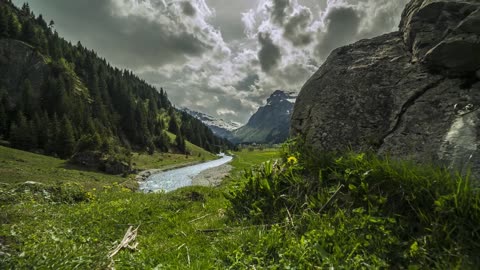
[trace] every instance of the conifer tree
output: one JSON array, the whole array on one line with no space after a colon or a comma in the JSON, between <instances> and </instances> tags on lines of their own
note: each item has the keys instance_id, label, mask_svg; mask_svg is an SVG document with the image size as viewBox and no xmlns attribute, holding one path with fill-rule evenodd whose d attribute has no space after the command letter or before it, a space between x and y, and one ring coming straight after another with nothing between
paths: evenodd
<instances>
[{"instance_id":1,"label":"conifer tree","mask_svg":"<svg viewBox=\"0 0 480 270\"><path fill-rule=\"evenodd\" d=\"M180 153L186 153L186 145L185 140L181 133L179 132L176 137L175 142L176 146Z\"/></svg>"},{"instance_id":2,"label":"conifer tree","mask_svg":"<svg viewBox=\"0 0 480 270\"><path fill-rule=\"evenodd\" d=\"M0 38L4 38L8 37L8 30L9 32L8 25L8 16L7 12L5 8L0 6Z\"/></svg>"},{"instance_id":3,"label":"conifer tree","mask_svg":"<svg viewBox=\"0 0 480 270\"><path fill-rule=\"evenodd\" d=\"M36 112L35 112L33 120L34 121L34 125L37 137L37 142L38 148L45 150L48 142L48 129L49 121L48 114L45 112L41 115Z\"/></svg>"},{"instance_id":4,"label":"conifer tree","mask_svg":"<svg viewBox=\"0 0 480 270\"><path fill-rule=\"evenodd\" d=\"M7 134L8 126L7 128L8 122L8 117L5 111L4 106L1 106L1 103L0 106L0 137L4 137L5 138Z\"/></svg>"},{"instance_id":5,"label":"conifer tree","mask_svg":"<svg viewBox=\"0 0 480 270\"><path fill-rule=\"evenodd\" d=\"M13 13L11 13L8 19L8 33L9 37L13 39L17 39L19 36L21 30L21 26L19 21L18 20L17 16Z\"/></svg>"},{"instance_id":6,"label":"conifer tree","mask_svg":"<svg viewBox=\"0 0 480 270\"><path fill-rule=\"evenodd\" d=\"M46 147L46 152L50 154L56 154L57 152L57 135L59 132L60 128L58 120L56 113L55 113L49 123L48 128L48 139Z\"/></svg>"},{"instance_id":7,"label":"conifer tree","mask_svg":"<svg viewBox=\"0 0 480 270\"><path fill-rule=\"evenodd\" d=\"M75 141L73 129L72 125L69 119L65 116L64 116L62 120L60 125L60 129L57 134L57 153L59 157L64 159L68 158L74 153L75 147Z\"/></svg>"},{"instance_id":8,"label":"conifer tree","mask_svg":"<svg viewBox=\"0 0 480 270\"><path fill-rule=\"evenodd\" d=\"M175 134L179 133L179 129L178 124L176 120L176 118L173 113L170 115L169 128L168 126L168 131L174 134Z\"/></svg>"},{"instance_id":9,"label":"conifer tree","mask_svg":"<svg viewBox=\"0 0 480 270\"><path fill-rule=\"evenodd\" d=\"M13 147L24 150L30 150L33 143L32 140L32 136L30 133L31 130L27 121L27 120L23 114L23 113L19 112L17 117L17 121L14 123L12 123L10 134L10 141Z\"/></svg>"}]
</instances>

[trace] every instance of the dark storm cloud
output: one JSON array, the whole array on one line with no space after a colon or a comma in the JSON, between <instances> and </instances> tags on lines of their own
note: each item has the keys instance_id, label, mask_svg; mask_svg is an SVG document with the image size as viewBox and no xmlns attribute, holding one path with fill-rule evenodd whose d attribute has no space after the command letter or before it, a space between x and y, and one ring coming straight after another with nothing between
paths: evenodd
<instances>
[{"instance_id":1,"label":"dark storm cloud","mask_svg":"<svg viewBox=\"0 0 480 270\"><path fill-rule=\"evenodd\" d=\"M17 6L27 1L36 14L42 13L47 20L53 19L60 35L75 43L79 40L87 47L96 51L114 65L131 69L148 82L167 91L172 102L179 106L184 106L229 120L245 122L275 89L298 91L304 83L318 68L332 49L361 39L375 36L395 29L402 10L408 0L241 0L237 1L213 0L13 0Z\"/></svg>"},{"instance_id":2,"label":"dark storm cloud","mask_svg":"<svg viewBox=\"0 0 480 270\"><path fill-rule=\"evenodd\" d=\"M50 0L48 1L31 1L29 5L38 13L44 12L47 18L55 20L59 33L74 41L79 40L89 48L93 48L103 56L117 65L132 68L144 66L156 66L185 61L185 56L199 56L212 48L212 44L208 40L204 33L198 33L181 23L181 18L175 17L175 13L168 13L166 17L169 21L162 23L149 17L130 13L125 16L115 14L114 0L86 0L78 1ZM153 3L156 10L168 9L159 1ZM68 36L74 31L74 36ZM121 0L115 3L123 3ZM187 12L191 12L187 7Z\"/></svg>"},{"instance_id":3,"label":"dark storm cloud","mask_svg":"<svg viewBox=\"0 0 480 270\"><path fill-rule=\"evenodd\" d=\"M330 53L334 49L340 46L346 45L355 40L358 32L361 20L359 15L356 10L350 7L336 7L329 11L326 17L326 21L328 25L325 32L320 37L319 44L316 49L316 53L321 59L325 59Z\"/></svg>"},{"instance_id":4,"label":"dark storm cloud","mask_svg":"<svg viewBox=\"0 0 480 270\"><path fill-rule=\"evenodd\" d=\"M258 53L258 56L262 70L267 73L273 68L278 65L278 63L281 59L280 48L274 44L271 38L269 33L258 33L258 40L261 46L261 47Z\"/></svg>"},{"instance_id":5,"label":"dark storm cloud","mask_svg":"<svg viewBox=\"0 0 480 270\"><path fill-rule=\"evenodd\" d=\"M253 89L251 87L256 85L258 82L260 78L259 78L258 74L248 74L244 79L240 81L234 86L237 90L242 91L252 91Z\"/></svg>"},{"instance_id":6,"label":"dark storm cloud","mask_svg":"<svg viewBox=\"0 0 480 270\"><path fill-rule=\"evenodd\" d=\"M291 41L294 46L304 46L310 44L313 40L312 33L306 33L305 30L310 23L312 19L312 15L309 9L302 9L295 15L290 18L284 27L284 36L287 40Z\"/></svg>"},{"instance_id":7,"label":"dark storm cloud","mask_svg":"<svg viewBox=\"0 0 480 270\"><path fill-rule=\"evenodd\" d=\"M290 6L290 0L273 0L272 15L272 20L276 23L283 25L285 19L287 15L287 10Z\"/></svg>"},{"instance_id":8,"label":"dark storm cloud","mask_svg":"<svg viewBox=\"0 0 480 270\"><path fill-rule=\"evenodd\" d=\"M188 1L182 1L181 4L182 10L185 15L193 17L196 15L196 10L194 6Z\"/></svg>"}]
</instances>

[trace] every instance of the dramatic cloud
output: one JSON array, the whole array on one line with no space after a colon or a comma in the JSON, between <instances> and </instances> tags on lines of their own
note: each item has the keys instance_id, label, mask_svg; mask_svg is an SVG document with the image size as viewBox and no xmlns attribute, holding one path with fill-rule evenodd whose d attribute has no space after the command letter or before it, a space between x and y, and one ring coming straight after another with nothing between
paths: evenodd
<instances>
[{"instance_id":1,"label":"dramatic cloud","mask_svg":"<svg viewBox=\"0 0 480 270\"><path fill-rule=\"evenodd\" d=\"M80 40L83 45L96 51L114 65L132 70L157 88L163 87L175 104L238 122L245 123L267 97L277 89L299 91L303 84L318 68L334 48L353 42L396 30L402 10L408 0L246 0L239 1L207 0L50 0L46 1L14 0L17 5L28 2L36 14L42 13L46 19L53 19L59 34L75 43Z\"/></svg>"},{"instance_id":2,"label":"dramatic cloud","mask_svg":"<svg viewBox=\"0 0 480 270\"><path fill-rule=\"evenodd\" d=\"M193 17L196 13L196 10L194 6L188 1L182 1L181 4L182 10L185 15Z\"/></svg>"},{"instance_id":3,"label":"dramatic cloud","mask_svg":"<svg viewBox=\"0 0 480 270\"><path fill-rule=\"evenodd\" d=\"M283 25L284 20L287 15L287 8L290 8L290 0L273 0L273 4L271 8L272 18L273 22Z\"/></svg>"},{"instance_id":4,"label":"dramatic cloud","mask_svg":"<svg viewBox=\"0 0 480 270\"><path fill-rule=\"evenodd\" d=\"M296 46L303 46L307 45L311 43L313 39L312 35L313 33L306 32L307 28L312 21L312 15L310 9L304 8L298 11L297 14L294 14L285 25L284 30L284 37L290 41Z\"/></svg>"},{"instance_id":5,"label":"dramatic cloud","mask_svg":"<svg viewBox=\"0 0 480 270\"><path fill-rule=\"evenodd\" d=\"M268 72L278 64L279 60L281 60L281 55L279 47L276 46L271 38L269 33L258 33L258 39L261 45L261 49L259 51L258 56L261 66L261 67L264 72Z\"/></svg>"},{"instance_id":6,"label":"dramatic cloud","mask_svg":"<svg viewBox=\"0 0 480 270\"><path fill-rule=\"evenodd\" d=\"M248 74L244 79L238 82L235 86L236 89L240 91L253 91L257 88L256 85L259 81L260 78L259 78L258 74Z\"/></svg>"},{"instance_id":7,"label":"dramatic cloud","mask_svg":"<svg viewBox=\"0 0 480 270\"><path fill-rule=\"evenodd\" d=\"M339 46L345 45L352 41L357 35L361 21L357 12L351 7L333 7L326 15L324 22L327 25L326 32L319 34L319 43L317 47L317 53L321 59L325 59L329 55L331 51Z\"/></svg>"}]
</instances>

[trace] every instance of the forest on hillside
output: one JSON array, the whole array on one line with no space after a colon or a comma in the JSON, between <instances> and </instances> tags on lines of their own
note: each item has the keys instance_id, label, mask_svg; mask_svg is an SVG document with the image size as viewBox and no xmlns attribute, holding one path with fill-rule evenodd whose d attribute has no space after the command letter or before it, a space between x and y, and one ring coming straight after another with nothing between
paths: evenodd
<instances>
[{"instance_id":1,"label":"forest on hillside","mask_svg":"<svg viewBox=\"0 0 480 270\"><path fill-rule=\"evenodd\" d=\"M0 1L0 41L19 42L15 46L23 46L42 59L47 71L42 73L40 83L30 81L26 74L21 80L13 82L8 76L9 63L16 62L0 42L0 68L5 75L0 75L0 138L9 142L12 147L57 156L66 159L79 152L96 151L122 156L128 156L129 151L166 152L188 153L184 143L187 140L211 152L218 152L230 145L228 141L218 138L200 121L176 109L168 99L166 91L154 88L128 70L122 70L112 66L94 51L85 48L79 41L75 46L58 35L53 21L47 22L42 15L35 16L27 3L18 9L9 1ZM170 140L167 132L176 134L175 141Z\"/></svg>"}]
</instances>

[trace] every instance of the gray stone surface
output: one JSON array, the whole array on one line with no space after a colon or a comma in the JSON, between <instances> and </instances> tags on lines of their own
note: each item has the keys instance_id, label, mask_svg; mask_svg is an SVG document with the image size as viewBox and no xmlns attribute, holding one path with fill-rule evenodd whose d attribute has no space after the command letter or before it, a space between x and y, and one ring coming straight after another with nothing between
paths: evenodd
<instances>
[{"instance_id":1,"label":"gray stone surface","mask_svg":"<svg viewBox=\"0 0 480 270\"><path fill-rule=\"evenodd\" d=\"M451 76L461 76L474 73L480 66L480 1L476 0L412 0L406 7L402 15L402 19L400 25L400 30L402 33L408 50L412 52L414 61L419 61L425 64L433 70L442 72Z\"/></svg>"},{"instance_id":2,"label":"gray stone surface","mask_svg":"<svg viewBox=\"0 0 480 270\"><path fill-rule=\"evenodd\" d=\"M480 82L475 74L480 67L479 31L477 27L480 1L449 1L415 0L409 3L404 12L399 31L336 49L317 72L310 78L301 91L294 108L290 134L303 137L314 149L332 151L350 149L361 151L370 150L400 158L408 158L422 162L440 163L465 172L468 166L472 166L476 175L480 175L480 157L478 151L479 135Z\"/></svg>"},{"instance_id":3,"label":"gray stone surface","mask_svg":"<svg viewBox=\"0 0 480 270\"><path fill-rule=\"evenodd\" d=\"M11 104L9 105L15 108L17 101L21 98L18 89L23 83L26 79L29 79L34 90L38 90L43 84L45 76L49 70L46 60L29 45L18 40L4 39L0 39L0 85L4 86L9 94ZM33 94L35 98L40 98L40 91L34 91Z\"/></svg>"}]
</instances>

